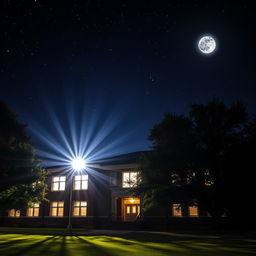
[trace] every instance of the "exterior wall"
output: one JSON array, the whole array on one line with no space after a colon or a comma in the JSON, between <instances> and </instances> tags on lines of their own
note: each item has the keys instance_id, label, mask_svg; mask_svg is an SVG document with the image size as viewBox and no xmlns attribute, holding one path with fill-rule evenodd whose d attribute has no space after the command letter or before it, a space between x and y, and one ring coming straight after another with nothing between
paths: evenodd
<instances>
[{"instance_id":1,"label":"exterior wall","mask_svg":"<svg viewBox=\"0 0 256 256\"><path fill-rule=\"evenodd\" d=\"M122 199L131 196L126 188L122 188L122 173L125 171L132 171L137 167L133 164L127 165L105 166L88 172L88 190L72 190L72 201L87 201L87 217L76 217L72 216L72 227L82 227L111 228L115 227L115 222L123 222L123 217L120 211ZM49 201L42 202L40 205L39 217L26 217L26 210L21 210L21 217L8 217L7 211L0 220L0 225L11 226L21 226L34 227L38 226L55 227L67 227L68 223L70 194L72 182L72 175L77 175L74 173L66 172L62 170L57 170L53 169L49 171L49 175L47 180L48 190L47 198ZM159 207L156 207L142 214L143 225L144 228L165 226L168 218L168 225L174 226L183 224L184 225L196 225L203 218L192 217L188 217L188 212L187 207L182 206L183 217L172 217L172 210L171 205L166 210ZM50 216L50 204L54 201L64 201L64 217L54 217ZM51 191L52 176L66 176L66 182L65 191ZM110 184L110 179L112 176L116 177L116 181ZM205 216L206 214L199 209L200 216Z\"/></svg>"}]
</instances>

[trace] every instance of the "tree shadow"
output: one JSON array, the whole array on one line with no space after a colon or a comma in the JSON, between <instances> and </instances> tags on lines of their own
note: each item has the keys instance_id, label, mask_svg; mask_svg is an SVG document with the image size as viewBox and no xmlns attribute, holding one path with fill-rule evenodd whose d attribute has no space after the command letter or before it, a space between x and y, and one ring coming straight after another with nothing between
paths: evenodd
<instances>
[{"instance_id":1,"label":"tree shadow","mask_svg":"<svg viewBox=\"0 0 256 256\"><path fill-rule=\"evenodd\" d=\"M25 248L22 249L13 253L9 254L9 256L15 256L19 255L19 256L24 254L37 247L50 240L56 237L56 235L54 236L52 236L38 242L37 242L25 247Z\"/></svg>"},{"instance_id":2,"label":"tree shadow","mask_svg":"<svg viewBox=\"0 0 256 256\"><path fill-rule=\"evenodd\" d=\"M114 254L115 253L111 253L107 252L106 248L105 248L102 246L97 245L94 243L87 240L89 239L84 239L76 235L74 235L79 241L85 244L89 245L90 246L85 248L87 248L88 255L93 256L113 256Z\"/></svg>"}]
</instances>

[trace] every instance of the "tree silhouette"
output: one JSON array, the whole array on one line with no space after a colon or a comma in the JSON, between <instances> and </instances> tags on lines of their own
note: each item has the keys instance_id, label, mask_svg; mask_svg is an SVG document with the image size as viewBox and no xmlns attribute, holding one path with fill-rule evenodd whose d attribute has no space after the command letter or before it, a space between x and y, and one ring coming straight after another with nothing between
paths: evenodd
<instances>
[{"instance_id":1,"label":"tree silhouette","mask_svg":"<svg viewBox=\"0 0 256 256\"><path fill-rule=\"evenodd\" d=\"M46 186L44 181L45 177L45 172L39 166L40 162L35 156L35 151L26 132L26 126L18 121L15 113L7 107L7 106L4 102L0 101L0 177L0 204L1 210L10 209L14 208L15 209L27 208L32 202L39 202L44 199Z\"/></svg>"}]
</instances>

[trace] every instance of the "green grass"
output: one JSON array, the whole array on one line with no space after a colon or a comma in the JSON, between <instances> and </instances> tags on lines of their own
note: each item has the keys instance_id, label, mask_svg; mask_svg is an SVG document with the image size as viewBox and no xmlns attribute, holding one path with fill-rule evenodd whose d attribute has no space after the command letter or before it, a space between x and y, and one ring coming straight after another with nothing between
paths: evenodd
<instances>
[{"instance_id":1,"label":"green grass","mask_svg":"<svg viewBox=\"0 0 256 256\"><path fill-rule=\"evenodd\" d=\"M143 256L154 255L185 256L189 255L224 256L228 255L241 256L256 255L256 239L246 238L195 238L143 235L139 235L131 237L125 236L121 237L99 236L64 236L42 235L7 234L0 234L0 255L25 255L27 256L47 254L47 256L55 255L64 256L84 256L88 255L92 256L127 255L136 255Z\"/></svg>"}]
</instances>

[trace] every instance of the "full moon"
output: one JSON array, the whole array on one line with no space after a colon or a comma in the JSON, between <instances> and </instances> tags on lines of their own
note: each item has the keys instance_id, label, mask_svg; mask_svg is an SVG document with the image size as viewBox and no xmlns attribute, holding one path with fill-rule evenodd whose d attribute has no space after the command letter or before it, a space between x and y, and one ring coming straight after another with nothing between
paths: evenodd
<instances>
[{"instance_id":1,"label":"full moon","mask_svg":"<svg viewBox=\"0 0 256 256\"><path fill-rule=\"evenodd\" d=\"M215 39L211 36L205 36L201 38L198 43L198 47L201 52L205 54L209 54L213 52L216 48L216 43Z\"/></svg>"}]
</instances>

